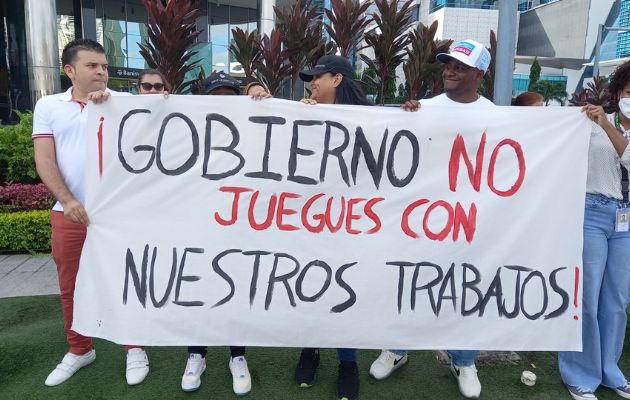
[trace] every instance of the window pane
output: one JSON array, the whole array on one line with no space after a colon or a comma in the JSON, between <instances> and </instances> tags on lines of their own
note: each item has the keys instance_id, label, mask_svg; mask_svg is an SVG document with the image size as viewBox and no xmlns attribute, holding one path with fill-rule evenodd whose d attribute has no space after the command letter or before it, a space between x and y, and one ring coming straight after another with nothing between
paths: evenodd
<instances>
[{"instance_id":1,"label":"window pane","mask_svg":"<svg viewBox=\"0 0 630 400\"><path fill-rule=\"evenodd\" d=\"M128 48L126 53L128 57L138 58L142 58L141 54L140 53L140 48L138 43L142 43L142 37L139 35L127 35L127 44Z\"/></svg>"},{"instance_id":2,"label":"window pane","mask_svg":"<svg viewBox=\"0 0 630 400\"><path fill-rule=\"evenodd\" d=\"M59 54L59 58L61 61L61 55L64 48L68 43L75 39L75 34L74 17L71 15L58 15L57 18L58 36Z\"/></svg>"},{"instance_id":3,"label":"window pane","mask_svg":"<svg viewBox=\"0 0 630 400\"><path fill-rule=\"evenodd\" d=\"M219 46L212 44L212 70L228 72L229 68L228 59L228 50L226 46Z\"/></svg>"},{"instance_id":4,"label":"window pane","mask_svg":"<svg viewBox=\"0 0 630 400\"><path fill-rule=\"evenodd\" d=\"M229 42L229 6L224 4L218 6L216 0L210 2L209 12L210 40L213 45L227 46Z\"/></svg>"}]
</instances>

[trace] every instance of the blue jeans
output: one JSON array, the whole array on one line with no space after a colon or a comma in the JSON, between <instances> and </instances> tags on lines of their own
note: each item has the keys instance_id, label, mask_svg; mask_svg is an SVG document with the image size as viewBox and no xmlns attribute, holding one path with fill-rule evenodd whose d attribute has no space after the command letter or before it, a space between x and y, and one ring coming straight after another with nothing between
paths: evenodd
<instances>
[{"instance_id":1,"label":"blue jeans","mask_svg":"<svg viewBox=\"0 0 630 400\"><path fill-rule=\"evenodd\" d=\"M619 201L602 196L587 194L585 203L583 259L582 334L583 352L558 352L558 362L561 376L565 384L595 390L600 384L612 388L626 384L626 378L617 365L622 352L626 327L626 310L630 295L630 232L615 232L615 221Z\"/></svg>"},{"instance_id":2,"label":"blue jeans","mask_svg":"<svg viewBox=\"0 0 630 400\"><path fill-rule=\"evenodd\" d=\"M476 350L448 350L448 354L449 354L454 365L458 367L464 367L474 365L476 358L480 351ZM402 356L406 355L408 351L406 350L389 350L397 355Z\"/></svg>"},{"instance_id":3,"label":"blue jeans","mask_svg":"<svg viewBox=\"0 0 630 400\"><path fill-rule=\"evenodd\" d=\"M341 361L351 361L356 362L357 360L357 349L339 348L337 350L338 360Z\"/></svg>"}]
</instances>

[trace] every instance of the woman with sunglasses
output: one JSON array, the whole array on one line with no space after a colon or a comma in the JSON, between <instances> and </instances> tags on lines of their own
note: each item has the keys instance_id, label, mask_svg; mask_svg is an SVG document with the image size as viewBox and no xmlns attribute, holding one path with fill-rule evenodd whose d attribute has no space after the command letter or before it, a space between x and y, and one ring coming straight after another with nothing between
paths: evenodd
<instances>
[{"instance_id":1,"label":"woman with sunglasses","mask_svg":"<svg viewBox=\"0 0 630 400\"><path fill-rule=\"evenodd\" d=\"M144 69L138 77L137 85L139 94L167 94L170 89L166 80L163 74L159 71L155 69Z\"/></svg>"},{"instance_id":2,"label":"woman with sunglasses","mask_svg":"<svg viewBox=\"0 0 630 400\"><path fill-rule=\"evenodd\" d=\"M133 385L137 384L143 381L149 372L149 364L148 357L143 346L133 345L124 345L127 355L126 377L128 384ZM164 76L160 71L153 69L144 69L140 74L137 81L137 85L139 94L168 94L166 80Z\"/></svg>"}]
</instances>

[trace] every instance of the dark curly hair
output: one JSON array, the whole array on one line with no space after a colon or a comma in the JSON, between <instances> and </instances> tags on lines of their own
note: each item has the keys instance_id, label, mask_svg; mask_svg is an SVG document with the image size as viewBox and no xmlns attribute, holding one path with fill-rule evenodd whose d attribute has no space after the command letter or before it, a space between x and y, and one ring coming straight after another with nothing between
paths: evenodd
<instances>
[{"instance_id":1,"label":"dark curly hair","mask_svg":"<svg viewBox=\"0 0 630 400\"><path fill-rule=\"evenodd\" d=\"M607 88L610 98L610 108L614 109L614 111L618 111L619 92L623 90L626 84L630 83L630 61L627 61L618 67L617 67L612 76L609 84Z\"/></svg>"}]
</instances>

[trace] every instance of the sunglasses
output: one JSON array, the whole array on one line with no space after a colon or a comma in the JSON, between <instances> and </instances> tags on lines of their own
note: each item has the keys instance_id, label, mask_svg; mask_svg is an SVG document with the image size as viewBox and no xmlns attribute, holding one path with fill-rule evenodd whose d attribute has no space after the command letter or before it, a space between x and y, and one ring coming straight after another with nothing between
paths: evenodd
<instances>
[{"instance_id":1,"label":"sunglasses","mask_svg":"<svg viewBox=\"0 0 630 400\"><path fill-rule=\"evenodd\" d=\"M160 91L164 89L164 84L162 83L157 83L153 84L146 82L141 82L140 85L141 86L143 90L148 91L152 90L153 88L158 91Z\"/></svg>"}]
</instances>

